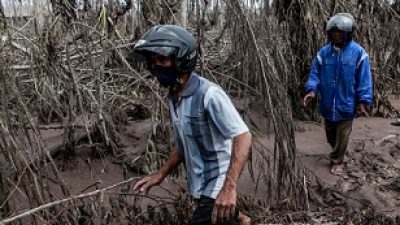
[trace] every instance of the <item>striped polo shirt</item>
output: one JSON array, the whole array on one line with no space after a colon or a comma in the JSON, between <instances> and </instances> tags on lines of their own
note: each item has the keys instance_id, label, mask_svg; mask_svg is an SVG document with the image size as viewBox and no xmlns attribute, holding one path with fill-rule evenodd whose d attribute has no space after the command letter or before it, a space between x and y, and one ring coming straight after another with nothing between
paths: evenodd
<instances>
[{"instance_id":1,"label":"striped polo shirt","mask_svg":"<svg viewBox=\"0 0 400 225\"><path fill-rule=\"evenodd\" d=\"M231 100L224 91L220 87L206 79L192 73L185 88L180 95L178 102L174 106L172 93L168 96L169 112L175 140L180 156L183 161L186 168L186 172L188 187L191 193L196 199L202 195L210 197L215 199L222 188L230 163L232 150L233 138L238 135L248 131L247 127L234 106Z\"/></svg>"}]
</instances>

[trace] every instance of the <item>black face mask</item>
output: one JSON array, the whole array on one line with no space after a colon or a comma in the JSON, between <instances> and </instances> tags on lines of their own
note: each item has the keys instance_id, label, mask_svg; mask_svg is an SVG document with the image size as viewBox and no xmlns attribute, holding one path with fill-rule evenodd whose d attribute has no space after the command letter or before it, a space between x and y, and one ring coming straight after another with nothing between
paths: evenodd
<instances>
[{"instance_id":1,"label":"black face mask","mask_svg":"<svg viewBox=\"0 0 400 225\"><path fill-rule=\"evenodd\" d=\"M175 68L173 67L167 67L157 66L158 65L154 66L150 71L152 75L154 75L163 87L172 87L176 82L178 77L177 76L177 72Z\"/></svg>"}]
</instances>

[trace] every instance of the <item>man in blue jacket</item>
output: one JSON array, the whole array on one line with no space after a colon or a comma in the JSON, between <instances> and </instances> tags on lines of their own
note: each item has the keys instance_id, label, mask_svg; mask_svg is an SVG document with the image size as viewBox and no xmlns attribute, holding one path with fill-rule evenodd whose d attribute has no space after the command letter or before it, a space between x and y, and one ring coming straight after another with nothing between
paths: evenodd
<instances>
[{"instance_id":1,"label":"man in blue jacket","mask_svg":"<svg viewBox=\"0 0 400 225\"><path fill-rule=\"evenodd\" d=\"M343 173L343 162L352 128L352 123L354 118L359 115L369 116L365 108L371 105L373 96L372 87L372 80L369 59L365 49L352 39L352 35L356 27L355 20L351 14L345 13L339 13L330 18L326 27L326 31L329 39L329 43L320 49L313 61L306 87L306 94L304 98L304 103L305 107L319 92L321 96L320 111L325 120L325 128L327 140L331 146L333 151L329 154L332 167L331 172L336 175Z\"/></svg>"}]
</instances>

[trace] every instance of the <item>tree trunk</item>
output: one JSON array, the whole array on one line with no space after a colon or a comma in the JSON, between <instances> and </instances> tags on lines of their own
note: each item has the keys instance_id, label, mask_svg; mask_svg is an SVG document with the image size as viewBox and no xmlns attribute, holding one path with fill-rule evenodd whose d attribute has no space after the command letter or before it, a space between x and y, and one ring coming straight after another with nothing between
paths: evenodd
<instances>
[{"instance_id":1,"label":"tree trunk","mask_svg":"<svg viewBox=\"0 0 400 225\"><path fill-rule=\"evenodd\" d=\"M83 10L85 12L87 12L92 9L92 7L91 0L84 0L83 7L84 5Z\"/></svg>"},{"instance_id":2,"label":"tree trunk","mask_svg":"<svg viewBox=\"0 0 400 225\"><path fill-rule=\"evenodd\" d=\"M44 25L45 21L45 14L44 16L46 5L46 1L44 0L37 0L33 1L33 10L35 17L36 15L35 22L36 32L39 33L40 33Z\"/></svg>"},{"instance_id":3,"label":"tree trunk","mask_svg":"<svg viewBox=\"0 0 400 225\"><path fill-rule=\"evenodd\" d=\"M6 24L6 19L3 5L2 1L0 1L0 31L6 28L7 22Z\"/></svg>"},{"instance_id":4,"label":"tree trunk","mask_svg":"<svg viewBox=\"0 0 400 225\"><path fill-rule=\"evenodd\" d=\"M139 8L136 8L135 0L132 4L131 13L131 20L129 25L131 32L131 37L135 37L136 21L136 11L140 9Z\"/></svg>"},{"instance_id":5,"label":"tree trunk","mask_svg":"<svg viewBox=\"0 0 400 225\"><path fill-rule=\"evenodd\" d=\"M188 4L187 0L182 0L180 4L180 22L181 26L186 27L187 25L187 16L188 16L187 14Z\"/></svg>"},{"instance_id":6,"label":"tree trunk","mask_svg":"<svg viewBox=\"0 0 400 225\"><path fill-rule=\"evenodd\" d=\"M266 15L269 16L270 14L271 9L270 11L270 5L269 0L264 0L264 10Z\"/></svg>"}]
</instances>

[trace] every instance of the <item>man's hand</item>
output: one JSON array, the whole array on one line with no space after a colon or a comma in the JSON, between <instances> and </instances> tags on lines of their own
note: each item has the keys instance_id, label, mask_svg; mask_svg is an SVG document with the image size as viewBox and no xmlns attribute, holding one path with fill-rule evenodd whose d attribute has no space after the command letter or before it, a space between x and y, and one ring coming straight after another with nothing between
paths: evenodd
<instances>
[{"instance_id":1,"label":"man's hand","mask_svg":"<svg viewBox=\"0 0 400 225\"><path fill-rule=\"evenodd\" d=\"M369 117L369 115L366 109L366 107L363 103L359 103L357 106L357 116L361 117L365 116L363 117Z\"/></svg>"},{"instance_id":2,"label":"man's hand","mask_svg":"<svg viewBox=\"0 0 400 225\"><path fill-rule=\"evenodd\" d=\"M215 224L219 223L223 223L227 221L231 218L235 216L236 198L237 198L236 187L226 187L224 186L218 195L215 202L212 214L212 223Z\"/></svg>"},{"instance_id":3,"label":"man's hand","mask_svg":"<svg viewBox=\"0 0 400 225\"><path fill-rule=\"evenodd\" d=\"M157 173L150 176L143 178L135 184L134 189L134 191L144 192L147 193L150 188L156 185L158 185L162 182L163 178L159 173Z\"/></svg>"},{"instance_id":4,"label":"man's hand","mask_svg":"<svg viewBox=\"0 0 400 225\"><path fill-rule=\"evenodd\" d=\"M158 172L150 176L143 178L134 185L134 191L144 192L147 193L150 188L156 185L159 185L170 172L179 165L182 161L180 158L178 151L176 147L173 147L171 151L170 156L166 163L163 166Z\"/></svg>"},{"instance_id":5,"label":"man's hand","mask_svg":"<svg viewBox=\"0 0 400 225\"><path fill-rule=\"evenodd\" d=\"M314 99L315 97L315 93L312 91L310 92L304 97L303 102L303 106L306 107L310 101Z\"/></svg>"}]
</instances>

